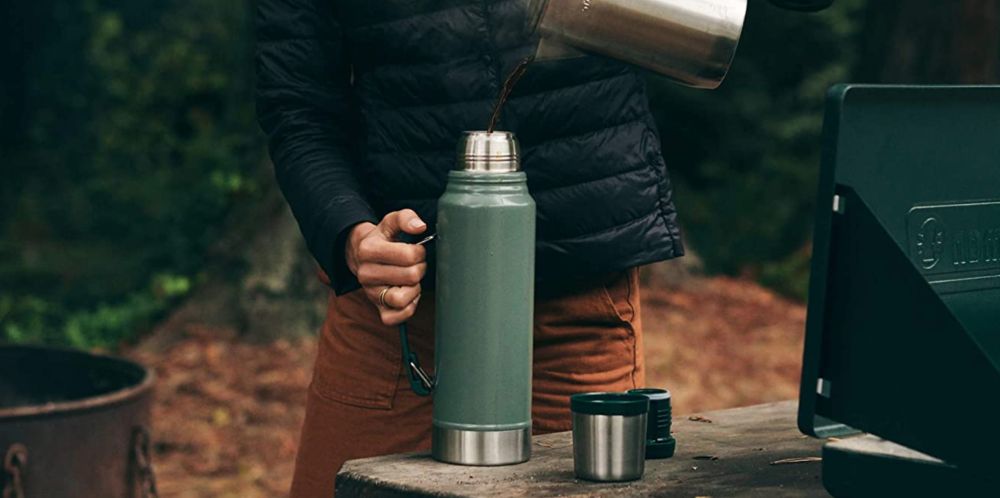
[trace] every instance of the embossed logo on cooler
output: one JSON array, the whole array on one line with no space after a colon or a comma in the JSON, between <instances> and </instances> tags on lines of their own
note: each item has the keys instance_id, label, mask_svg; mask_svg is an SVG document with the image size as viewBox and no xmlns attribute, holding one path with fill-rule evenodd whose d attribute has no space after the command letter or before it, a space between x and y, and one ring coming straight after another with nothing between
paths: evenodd
<instances>
[{"instance_id":1,"label":"embossed logo on cooler","mask_svg":"<svg viewBox=\"0 0 1000 498\"><path fill-rule=\"evenodd\" d=\"M945 241L945 232L943 227L939 220L933 216L926 219L921 226L916 236L916 254L922 269L927 270L933 269L937 266L944 251Z\"/></svg>"},{"instance_id":2,"label":"embossed logo on cooler","mask_svg":"<svg viewBox=\"0 0 1000 498\"><path fill-rule=\"evenodd\" d=\"M960 291L1000 286L1000 201L972 201L930 205L920 205L911 209L908 216L908 233L910 257L913 262L928 279L930 283L943 288L938 290Z\"/></svg>"}]
</instances>

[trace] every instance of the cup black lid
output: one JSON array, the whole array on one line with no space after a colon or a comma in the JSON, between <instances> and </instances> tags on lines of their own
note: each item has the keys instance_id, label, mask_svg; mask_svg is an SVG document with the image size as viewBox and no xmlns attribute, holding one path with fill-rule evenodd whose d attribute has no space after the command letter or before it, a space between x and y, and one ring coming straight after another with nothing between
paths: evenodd
<instances>
[{"instance_id":1,"label":"cup black lid","mask_svg":"<svg viewBox=\"0 0 1000 498\"><path fill-rule=\"evenodd\" d=\"M571 410L575 413L589 414L593 415L632 416L647 413L649 409L649 398L642 395L610 392L608 393L592 393L578 394L571 396Z\"/></svg>"},{"instance_id":2,"label":"cup black lid","mask_svg":"<svg viewBox=\"0 0 1000 498\"><path fill-rule=\"evenodd\" d=\"M646 396L652 401L671 400L671 394L669 390L657 388L640 388L627 391L630 394L634 394Z\"/></svg>"}]
</instances>

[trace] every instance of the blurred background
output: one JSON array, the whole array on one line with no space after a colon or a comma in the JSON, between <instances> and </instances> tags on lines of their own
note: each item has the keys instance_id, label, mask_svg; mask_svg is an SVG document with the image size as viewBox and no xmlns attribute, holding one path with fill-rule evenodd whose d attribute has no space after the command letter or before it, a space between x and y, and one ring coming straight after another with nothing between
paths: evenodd
<instances>
[{"instance_id":1,"label":"blurred background","mask_svg":"<svg viewBox=\"0 0 1000 498\"><path fill-rule=\"evenodd\" d=\"M0 19L0 342L49 344L124 354L155 367L159 377L154 412L157 468L164 496L274 496L286 493L318 328L323 316L325 292L275 184L253 109L253 0L38 0L5 4ZM674 390L677 413L793 398L797 394L824 95L837 82L985 83L1000 80L1000 0L841 0L822 14L805 15L776 10L763 0L752 0L745 34L729 79L718 92L690 91L650 75L649 83L691 256L644 269L644 307L650 384Z\"/></svg>"}]
</instances>

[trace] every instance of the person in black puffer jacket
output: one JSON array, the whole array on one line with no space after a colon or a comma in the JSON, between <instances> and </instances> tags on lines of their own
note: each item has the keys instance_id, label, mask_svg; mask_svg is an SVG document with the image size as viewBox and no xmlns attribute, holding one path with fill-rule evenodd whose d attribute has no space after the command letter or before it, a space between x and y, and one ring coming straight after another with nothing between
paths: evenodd
<instances>
[{"instance_id":1,"label":"person in black puffer jacket","mask_svg":"<svg viewBox=\"0 0 1000 498\"><path fill-rule=\"evenodd\" d=\"M397 240L401 234L433 233L437 202L455 160L455 144L463 131L484 129L505 76L538 43L526 31L525 0L258 0L258 116L268 140L277 180L332 291L310 392L292 496L330 496L336 471L345 459L427 448L430 434L430 400L409 393L399 363L399 345L392 325L409 320L416 348L424 358L432 355L433 305L426 276L433 274L433 252ZM617 391L642 386L643 375L636 267L683 254L667 171L640 72L626 64L595 56L532 63L506 107L499 128L518 134L530 191L537 203L537 279L534 416L536 432L569 429L568 395L580 391Z\"/></svg>"}]
</instances>

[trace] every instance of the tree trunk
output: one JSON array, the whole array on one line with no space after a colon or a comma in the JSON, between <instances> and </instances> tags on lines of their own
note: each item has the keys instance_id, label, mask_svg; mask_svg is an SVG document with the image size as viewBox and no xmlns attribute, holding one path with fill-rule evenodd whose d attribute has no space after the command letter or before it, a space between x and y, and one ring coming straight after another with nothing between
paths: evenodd
<instances>
[{"instance_id":1,"label":"tree trunk","mask_svg":"<svg viewBox=\"0 0 1000 498\"><path fill-rule=\"evenodd\" d=\"M153 329L138 345L136 349L156 353L164 351L192 333L231 334L252 342L261 342L315 335L323 323L329 290L318 278L318 267L309 252L288 207L269 176L271 170L269 164L261 170L261 183L268 189L264 196L227 223L227 232L210 250L204 273L207 277L188 298Z\"/></svg>"},{"instance_id":2,"label":"tree trunk","mask_svg":"<svg viewBox=\"0 0 1000 498\"><path fill-rule=\"evenodd\" d=\"M862 43L862 55L859 73L862 81L888 83L982 84L1000 82L1000 0L871 0L868 4L866 25Z\"/></svg>"},{"instance_id":3,"label":"tree trunk","mask_svg":"<svg viewBox=\"0 0 1000 498\"><path fill-rule=\"evenodd\" d=\"M240 329L243 337L255 341L267 341L284 337L297 337L313 335L319 330L324 318L329 290L318 279L318 266L310 254L289 208L281 200L280 209L261 221L260 227L246 243L242 256L247 269L238 286L233 289L237 294L238 309L240 313Z\"/></svg>"}]
</instances>

